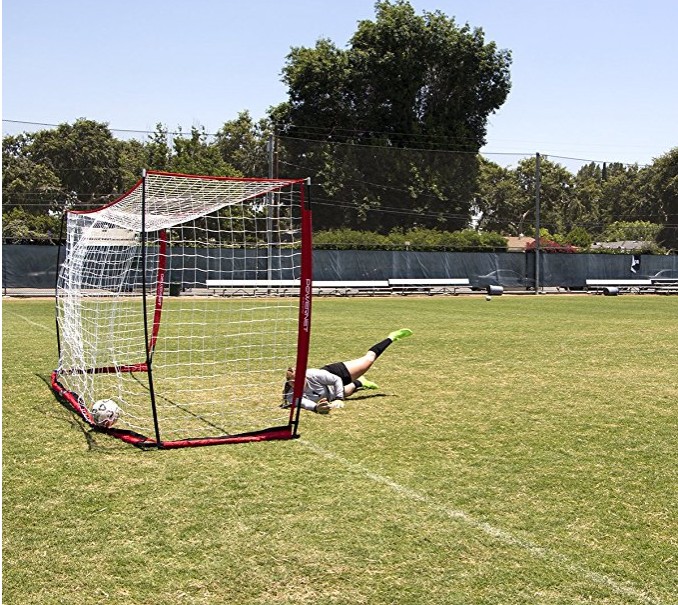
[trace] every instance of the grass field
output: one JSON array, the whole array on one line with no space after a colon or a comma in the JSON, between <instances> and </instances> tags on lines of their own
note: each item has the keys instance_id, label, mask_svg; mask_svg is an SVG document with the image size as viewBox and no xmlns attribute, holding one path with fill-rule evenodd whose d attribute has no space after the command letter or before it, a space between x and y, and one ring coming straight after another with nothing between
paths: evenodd
<instances>
[{"instance_id":1,"label":"grass field","mask_svg":"<svg viewBox=\"0 0 678 605\"><path fill-rule=\"evenodd\" d=\"M352 400L328 417L304 413L300 440L167 451L142 451L87 428L55 400L47 384L56 362L53 303L46 301L3 300L3 603L10 604L463 604L668 604L678 602L677 497L678 296L505 296L486 303L483 296L381 299L316 299L310 364L355 357L397 327L411 327L415 335L388 348L368 376L383 388Z\"/></svg>"}]
</instances>

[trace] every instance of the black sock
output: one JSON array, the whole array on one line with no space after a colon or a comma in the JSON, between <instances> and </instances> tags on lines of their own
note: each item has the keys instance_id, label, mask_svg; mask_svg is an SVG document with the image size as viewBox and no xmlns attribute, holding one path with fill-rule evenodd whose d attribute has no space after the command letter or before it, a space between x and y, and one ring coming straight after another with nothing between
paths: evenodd
<instances>
[{"instance_id":1,"label":"black sock","mask_svg":"<svg viewBox=\"0 0 678 605\"><path fill-rule=\"evenodd\" d=\"M353 385L355 386L356 390L361 389L363 386L362 382L358 379L353 381Z\"/></svg>"},{"instance_id":2,"label":"black sock","mask_svg":"<svg viewBox=\"0 0 678 605\"><path fill-rule=\"evenodd\" d=\"M389 337L371 347L369 350L375 353L377 359L384 351L393 342Z\"/></svg>"}]
</instances>

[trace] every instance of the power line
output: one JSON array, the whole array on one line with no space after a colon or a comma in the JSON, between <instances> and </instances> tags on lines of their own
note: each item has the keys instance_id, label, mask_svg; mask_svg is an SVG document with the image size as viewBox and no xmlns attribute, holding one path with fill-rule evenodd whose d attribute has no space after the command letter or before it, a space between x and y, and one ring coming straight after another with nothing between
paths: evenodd
<instances>
[{"instance_id":1,"label":"power line","mask_svg":"<svg viewBox=\"0 0 678 605\"><path fill-rule=\"evenodd\" d=\"M416 133L409 133L394 131L379 131L367 129L353 129L337 127L317 127L308 125L300 126L290 124L285 126L297 129L302 135L305 131L312 136L316 134L325 134L326 140L322 141L315 138L300 137L287 134L279 134L278 138L334 145L347 145L357 147L369 147L418 152L462 154L490 156L517 157L530 157L535 155L536 151L493 152L462 149L421 148L413 147L396 147L392 145L383 145L372 143L362 143L334 141L327 138L334 136L348 139L350 134L357 135L366 135L386 138L390 137L405 138L426 143L427 141L438 145L445 144L449 146L463 146L465 141L471 144L478 144L474 139L463 137L454 137L447 135ZM544 158L552 157L564 160L599 164L608 163L617 163L626 166L633 166L646 167L647 164L630 163L586 158L571 157L545 153ZM3 123L31 126L38 126L50 128L57 128L63 124L10 119L3 118ZM107 124L108 129L112 132L148 135L158 134L158 130L146 130L111 127ZM163 131L166 135L177 137L190 135L191 131ZM204 137L218 137L219 133L211 133L203 132Z\"/></svg>"},{"instance_id":2,"label":"power line","mask_svg":"<svg viewBox=\"0 0 678 605\"><path fill-rule=\"evenodd\" d=\"M34 126L41 126L51 128L57 128L64 124L59 124L27 121L7 119L3 118L3 123L20 124ZM149 135L156 134L158 131L141 130L116 128L106 125L111 132L121 132L135 134L142 134ZM189 131L165 131L164 134L175 136L181 136L189 134ZM216 137L218 134L208 133L203 133L209 137Z\"/></svg>"}]
</instances>

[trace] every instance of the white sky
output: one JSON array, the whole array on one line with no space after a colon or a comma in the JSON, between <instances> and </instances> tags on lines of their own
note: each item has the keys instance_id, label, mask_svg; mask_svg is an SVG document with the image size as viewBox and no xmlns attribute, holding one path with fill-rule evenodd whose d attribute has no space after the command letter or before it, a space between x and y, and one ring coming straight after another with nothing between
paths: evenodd
<instances>
[{"instance_id":1,"label":"white sky","mask_svg":"<svg viewBox=\"0 0 678 605\"><path fill-rule=\"evenodd\" d=\"M152 131L159 122L172 130L203 126L211 134L245 109L258 119L271 107L287 99L279 76L291 46L311 47L324 36L343 49L362 19L374 19L374 0L3 0L2 5L3 64L2 101L3 134L11 134L32 128L9 120L47 124L70 123L81 117L108 123L111 129ZM458 22L484 29L486 40L513 51L512 90L505 105L490 118L485 153L545 154L602 161L646 164L678 145L678 0L410 0L416 12L439 10Z\"/></svg>"}]
</instances>

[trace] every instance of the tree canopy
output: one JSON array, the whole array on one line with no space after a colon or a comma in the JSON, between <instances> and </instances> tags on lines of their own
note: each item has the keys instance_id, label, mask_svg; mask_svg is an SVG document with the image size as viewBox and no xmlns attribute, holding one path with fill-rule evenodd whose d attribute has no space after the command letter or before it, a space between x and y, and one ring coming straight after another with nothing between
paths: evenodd
<instances>
[{"instance_id":1,"label":"tree canopy","mask_svg":"<svg viewBox=\"0 0 678 605\"><path fill-rule=\"evenodd\" d=\"M186 173L233 176L311 177L314 226L317 231L368 232L388 236L391 246L404 232L411 243L415 234L429 243L437 241L432 232L465 232L464 241L469 241L467 228L510 235L535 234L536 156L528 154L514 166L501 166L478 153L485 142L487 118L503 104L510 90L511 54L485 39L482 29L461 25L439 11L417 14L407 0L377 1L374 19L361 21L345 49L324 38L311 47L292 47L281 73L288 90L287 101L271 108L266 118L256 121L244 110L211 135L202 128L172 132L162 123L144 140L115 138L108 125L84 118L54 128L3 137L3 236L24 241L54 233L58 215L66 208L92 208L112 201L137 182L144 168ZM540 157L540 226L557 242L581 246L614 233L637 234L678 250L678 146L644 167L613 162L584 162L575 172L551 158Z\"/></svg>"},{"instance_id":2,"label":"tree canopy","mask_svg":"<svg viewBox=\"0 0 678 605\"><path fill-rule=\"evenodd\" d=\"M197 128L186 134L169 133L161 124L145 141L113 139L106 125L81 120L58 127L61 138L48 131L3 138L3 235L27 242L43 236L49 240L58 230L58 214L66 208L91 208L113 200L137 181L143 168L200 174L266 176L271 168L267 146L273 125L266 121L254 123L246 112L226 123L216 136L211 137ZM541 225L550 235L584 248L592 239L652 239L669 248L677 249L676 230L678 223L678 147L643 168L635 165L586 163L575 173L547 157L540 160ZM501 166L476 153L478 171L465 202L469 208L458 215L461 230L473 224L480 232L497 232L506 235L535 234L536 157L525 157L514 167ZM366 219L359 230L389 234L402 231L430 229L421 218L427 215L417 203L417 195L426 185L427 175L446 162L450 152L429 150L427 163L412 169L405 187L412 199L409 206L397 207L393 199L401 194L400 189L382 188L383 207L363 212ZM315 230L355 229L356 217L362 210L339 199L319 196L313 195ZM365 176L361 166L332 161L333 155L354 155L359 165L366 148L359 145L335 144L322 143L327 162L326 174L336 173L341 179L353 179L358 192ZM83 146L99 150L90 157L73 152L72 138L82 135ZM333 220L323 225L315 218L325 210L332 212ZM318 149L312 140L307 147L310 155ZM282 177L295 176L283 166ZM441 231L455 231L436 224L432 226ZM429 195L443 195L440 191L429 189ZM330 194L342 190L325 187Z\"/></svg>"},{"instance_id":3,"label":"tree canopy","mask_svg":"<svg viewBox=\"0 0 678 605\"><path fill-rule=\"evenodd\" d=\"M591 162L583 165L574 174L560 164L547 158L540 158L540 224L552 234L581 234L568 239L582 241L581 230L597 238L611 237L610 225L625 225L627 237L621 239L653 239L670 249L678 247L675 237L678 218L675 214L678 197L676 186L678 170L678 147L659 158L650 166L625 165L620 163L602 164ZM506 168L481 157L479 175L476 182L475 205L478 227L485 230L496 230L511 235L534 234L536 225L536 156L520 160L515 168Z\"/></svg>"},{"instance_id":4,"label":"tree canopy","mask_svg":"<svg viewBox=\"0 0 678 605\"><path fill-rule=\"evenodd\" d=\"M646 181L648 197L656 201L656 212L659 214L664 227L658 238L665 245L678 250L678 146L663 155L655 161Z\"/></svg>"},{"instance_id":5,"label":"tree canopy","mask_svg":"<svg viewBox=\"0 0 678 605\"><path fill-rule=\"evenodd\" d=\"M311 174L318 186L316 220L321 227L332 227L338 220L353 228L376 228L385 233L402 222L397 215L404 209L415 214L416 225L443 228L462 228L467 221L470 197L477 170L477 153L485 142L487 117L504 103L510 88L510 52L485 41L482 29L460 26L439 11L417 15L408 1L377 1L375 21L361 21L346 50L323 38L313 48L293 47L283 71L283 81L288 87L289 100L271 112L281 137L283 162L299 174Z\"/></svg>"}]
</instances>

